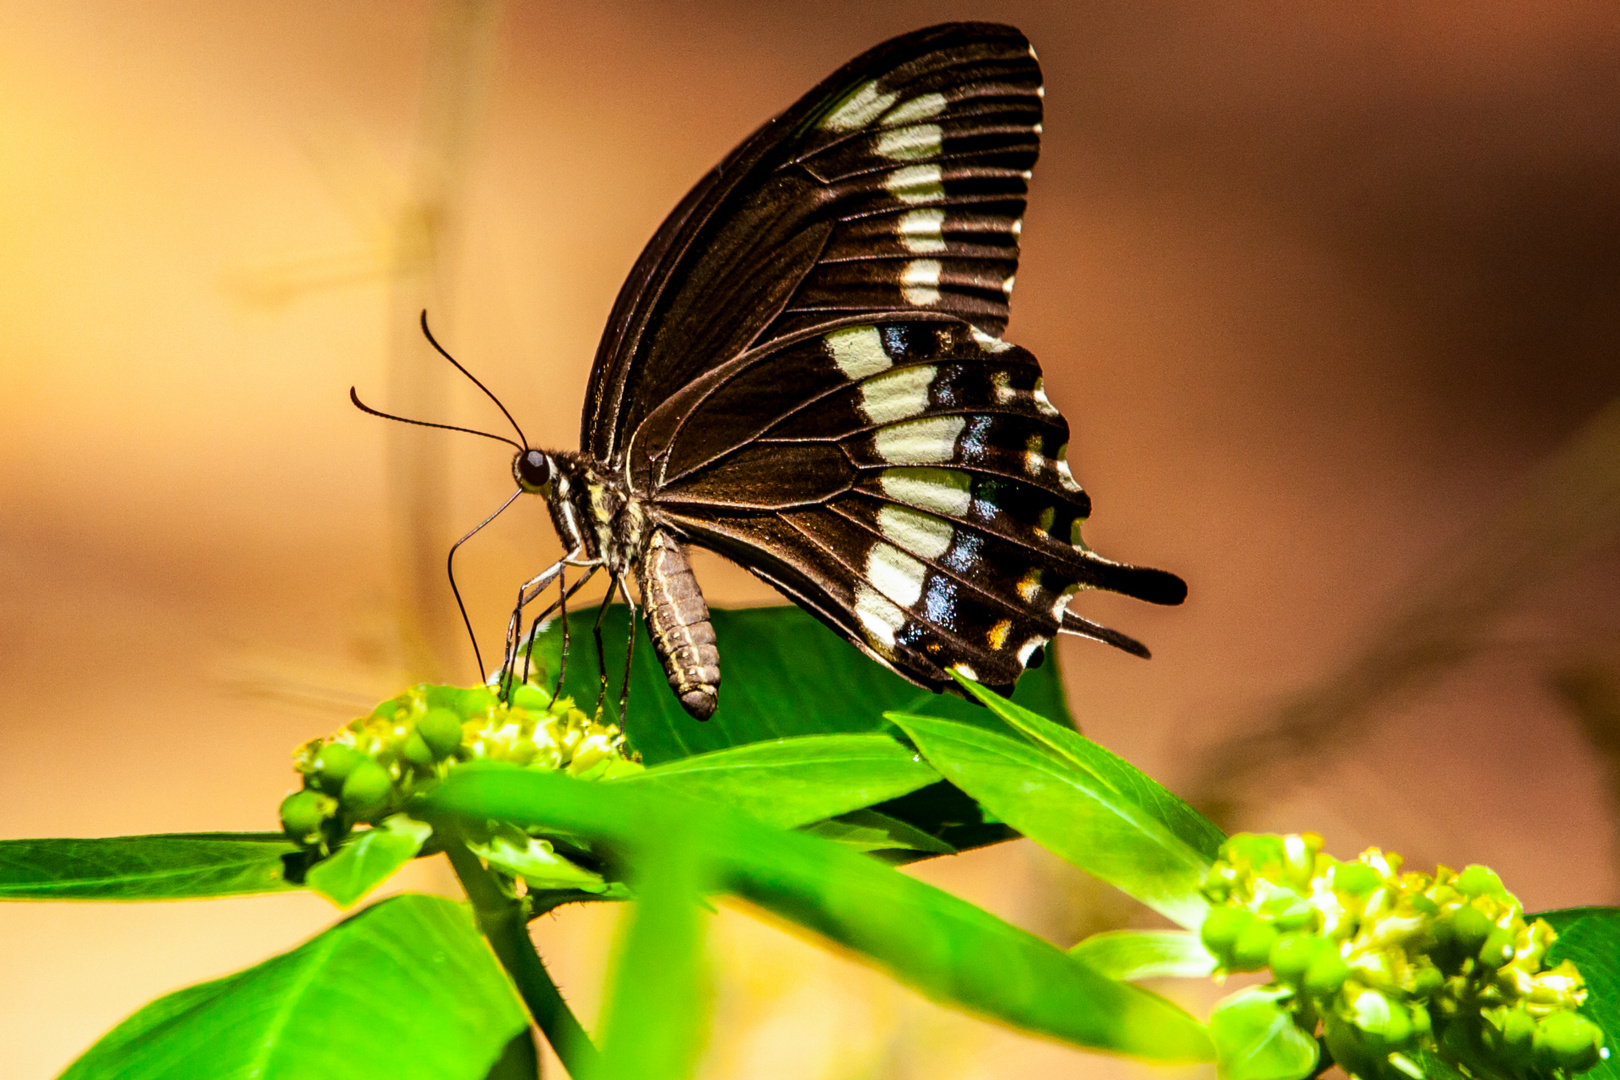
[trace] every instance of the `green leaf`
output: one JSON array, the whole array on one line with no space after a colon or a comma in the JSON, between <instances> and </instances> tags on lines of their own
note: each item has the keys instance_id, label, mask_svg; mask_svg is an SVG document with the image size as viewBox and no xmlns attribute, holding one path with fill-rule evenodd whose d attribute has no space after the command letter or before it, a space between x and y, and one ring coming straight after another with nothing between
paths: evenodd
<instances>
[{"instance_id":1,"label":"green leaf","mask_svg":"<svg viewBox=\"0 0 1620 1080\"><path fill-rule=\"evenodd\" d=\"M1158 977L1208 977L1214 973L1218 961L1204 946L1195 932L1169 930L1153 931L1119 930L1093 934L1070 949L1069 955L1111 978L1130 981Z\"/></svg>"},{"instance_id":2,"label":"green leaf","mask_svg":"<svg viewBox=\"0 0 1620 1080\"><path fill-rule=\"evenodd\" d=\"M467 847L492 867L512 877L524 879L530 890L547 893L557 890L579 890L598 896L607 892L609 887L600 874L591 871L556 853L552 844L546 839L531 837L514 828L496 829L487 843L468 842Z\"/></svg>"},{"instance_id":3,"label":"green leaf","mask_svg":"<svg viewBox=\"0 0 1620 1080\"><path fill-rule=\"evenodd\" d=\"M915 792L874 806L873 810L911 825L951 846L958 852L1019 838L1017 831L996 819L994 815L955 785L943 780Z\"/></svg>"},{"instance_id":4,"label":"green leaf","mask_svg":"<svg viewBox=\"0 0 1620 1080\"><path fill-rule=\"evenodd\" d=\"M435 1080L481 1080L528 1021L505 976L462 906L438 897L405 895L374 905L294 949L245 971L159 998L129 1017L70 1066L60 1080L295 1080L325 1076L356 1080L399 1080L404 1077L431 1077Z\"/></svg>"},{"instance_id":5,"label":"green leaf","mask_svg":"<svg viewBox=\"0 0 1620 1080\"><path fill-rule=\"evenodd\" d=\"M862 809L807 826L803 831L862 852L924 852L932 854L955 854L955 849L943 841L916 828L904 821L869 809Z\"/></svg>"},{"instance_id":6,"label":"green leaf","mask_svg":"<svg viewBox=\"0 0 1620 1080\"><path fill-rule=\"evenodd\" d=\"M707 1026L707 989L702 955L704 874L689 825L668 831L663 842L650 850L636 877L637 900L619 949L604 1012L601 1073L590 1080L683 1080L693 1075Z\"/></svg>"},{"instance_id":7,"label":"green leaf","mask_svg":"<svg viewBox=\"0 0 1620 1080\"><path fill-rule=\"evenodd\" d=\"M1191 848L1213 861L1226 837L1222 830L1183 800L1122 758L1082 735L1071 727L1056 723L957 674L957 681L995 714L1030 740L1088 771L1149 812Z\"/></svg>"},{"instance_id":8,"label":"green leaf","mask_svg":"<svg viewBox=\"0 0 1620 1080\"><path fill-rule=\"evenodd\" d=\"M1208 876L1210 861L1183 841L1154 815L1091 771L1024 740L946 720L891 714L929 761L947 778L1000 818L1053 853L1127 893L1191 930L1200 926L1209 904L1198 891Z\"/></svg>"},{"instance_id":9,"label":"green leaf","mask_svg":"<svg viewBox=\"0 0 1620 1080\"><path fill-rule=\"evenodd\" d=\"M903 795L938 781L940 776L911 750L885 734L809 736L748 744L668 762L611 783L659 790L731 806L772 825L785 828L803 825Z\"/></svg>"},{"instance_id":10,"label":"green leaf","mask_svg":"<svg viewBox=\"0 0 1620 1080\"><path fill-rule=\"evenodd\" d=\"M340 908L350 907L412 860L432 833L432 827L401 814L395 814L384 820L379 827L357 832L330 856L312 867L305 878L309 888L328 899Z\"/></svg>"},{"instance_id":11,"label":"green leaf","mask_svg":"<svg viewBox=\"0 0 1620 1080\"><path fill-rule=\"evenodd\" d=\"M936 888L817 837L777 830L720 806L695 807L691 802L629 785L580 782L562 774L466 766L419 802L416 814L454 814L475 823L491 819L587 837L595 849L637 864L679 827L691 827L700 858L711 867L717 886L866 956L904 982L935 999L1080 1045L1168 1061L1210 1060L1213 1052L1202 1024L1158 995L1103 977L1042 940Z\"/></svg>"},{"instance_id":12,"label":"green leaf","mask_svg":"<svg viewBox=\"0 0 1620 1080\"><path fill-rule=\"evenodd\" d=\"M988 725L996 722L986 710L961 698L923 691L871 660L801 609L791 606L710 610L723 671L718 710L708 722L696 723L676 701L644 629L637 632L627 733L630 743L650 766L737 745L811 734L884 732L891 730L881 717L886 710L903 710ZM570 646L564 689L589 713L599 694L598 662L591 628L597 609L569 612ZM1058 665L1051 660L1022 678L1013 699L1055 720L1069 720ZM616 707L626 644L626 608L613 604L603 619L604 650L612 687L605 703L610 712ZM561 648L561 623L558 619L536 640L535 663L553 678Z\"/></svg>"},{"instance_id":13,"label":"green leaf","mask_svg":"<svg viewBox=\"0 0 1620 1080\"><path fill-rule=\"evenodd\" d=\"M1245 988L1222 999L1212 1011L1208 1028L1217 1050L1217 1074L1220 1080L1298 1080L1311 1074L1318 1060L1319 1045L1314 1037L1297 1026L1282 1003L1292 992L1274 985Z\"/></svg>"},{"instance_id":14,"label":"green leaf","mask_svg":"<svg viewBox=\"0 0 1620 1080\"><path fill-rule=\"evenodd\" d=\"M1548 952L1546 963L1552 965L1567 959L1575 964L1587 986L1588 998L1578 1011L1603 1029L1609 1057L1579 1076L1584 1080L1620 1080L1620 907L1586 907L1527 915L1526 919L1545 918L1559 935Z\"/></svg>"},{"instance_id":15,"label":"green leaf","mask_svg":"<svg viewBox=\"0 0 1620 1080\"><path fill-rule=\"evenodd\" d=\"M509 1041L502 1054L486 1075L485 1080L536 1080L540 1075L540 1064L538 1052L531 1030L525 1029Z\"/></svg>"},{"instance_id":16,"label":"green leaf","mask_svg":"<svg viewBox=\"0 0 1620 1080\"><path fill-rule=\"evenodd\" d=\"M276 892L300 887L284 878L285 860L302 852L281 833L199 833L97 838L28 839L0 841L0 900L163 900Z\"/></svg>"}]
</instances>

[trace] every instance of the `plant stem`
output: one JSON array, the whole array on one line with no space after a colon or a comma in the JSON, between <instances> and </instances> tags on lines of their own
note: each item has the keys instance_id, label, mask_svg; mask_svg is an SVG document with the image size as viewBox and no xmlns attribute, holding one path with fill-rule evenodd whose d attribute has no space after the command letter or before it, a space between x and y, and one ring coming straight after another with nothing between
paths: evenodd
<instances>
[{"instance_id":1,"label":"plant stem","mask_svg":"<svg viewBox=\"0 0 1620 1080\"><path fill-rule=\"evenodd\" d=\"M598 1073L599 1053L546 970L530 939L522 902L505 894L479 860L460 842L450 838L444 848L474 908L478 925L516 986L534 1020L549 1041L567 1072L576 1080L587 1080Z\"/></svg>"}]
</instances>

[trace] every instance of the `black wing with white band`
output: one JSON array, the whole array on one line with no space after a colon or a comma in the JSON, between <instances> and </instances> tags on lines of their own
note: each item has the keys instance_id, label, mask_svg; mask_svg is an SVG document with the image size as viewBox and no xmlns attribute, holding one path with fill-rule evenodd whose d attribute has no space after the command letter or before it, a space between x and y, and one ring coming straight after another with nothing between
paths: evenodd
<instances>
[{"instance_id":1,"label":"black wing with white band","mask_svg":"<svg viewBox=\"0 0 1620 1080\"><path fill-rule=\"evenodd\" d=\"M891 40L851 62L747 140L691 191L650 242L622 289L595 359L582 426L582 451L605 464L621 466L627 437L659 404L706 371L802 329L851 315L909 309L953 315L996 337L1006 327L1028 181L1038 153L1042 111L1040 69L1027 40L1014 28L989 24L949 24Z\"/></svg>"},{"instance_id":2,"label":"black wing with white band","mask_svg":"<svg viewBox=\"0 0 1620 1080\"><path fill-rule=\"evenodd\" d=\"M1144 652L1131 640L1066 613L1066 603L1079 589L1104 588L1159 603L1179 603L1186 588L1174 575L1102 560L1082 544L1079 530L1091 507L1066 465L1067 424L1046 398L1036 358L959 319L922 312L893 312L876 321L854 319L788 336L703 374L650 414L631 440L632 486L644 492L659 518L764 577L880 661L923 687L949 688L951 668L991 686L1008 687L1061 627Z\"/></svg>"}]
</instances>

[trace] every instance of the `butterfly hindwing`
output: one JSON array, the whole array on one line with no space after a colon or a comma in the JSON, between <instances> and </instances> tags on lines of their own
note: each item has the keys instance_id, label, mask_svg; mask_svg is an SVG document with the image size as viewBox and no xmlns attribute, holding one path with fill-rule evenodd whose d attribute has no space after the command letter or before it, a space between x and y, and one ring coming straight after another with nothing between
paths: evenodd
<instances>
[{"instance_id":1,"label":"butterfly hindwing","mask_svg":"<svg viewBox=\"0 0 1620 1080\"><path fill-rule=\"evenodd\" d=\"M631 479L661 519L771 581L889 666L926 687L947 687L952 666L990 685L1009 686L1061 624L1067 599L1080 587L1101 587L1172 602L1180 581L1167 575L1101 560L1079 541L1089 501L1067 470L1067 425L1045 397L1036 358L960 320L921 312L893 312L874 322L847 320L752 351L700 378L652 412L630 442Z\"/></svg>"},{"instance_id":2,"label":"butterfly hindwing","mask_svg":"<svg viewBox=\"0 0 1620 1080\"><path fill-rule=\"evenodd\" d=\"M1039 151L1041 72L1025 37L1008 26L952 23L895 39L854 60L757 132L694 189L654 236L622 290L593 366L581 448L602 463L620 463L628 437L654 409L694 380L745 352L843 316L911 309L954 316L997 336L1006 324L1029 174Z\"/></svg>"}]
</instances>

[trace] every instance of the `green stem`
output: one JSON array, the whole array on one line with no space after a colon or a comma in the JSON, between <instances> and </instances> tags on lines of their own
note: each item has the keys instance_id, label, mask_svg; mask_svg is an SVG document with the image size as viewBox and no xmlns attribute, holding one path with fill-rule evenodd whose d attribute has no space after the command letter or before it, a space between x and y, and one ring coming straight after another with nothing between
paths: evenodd
<instances>
[{"instance_id":1,"label":"green stem","mask_svg":"<svg viewBox=\"0 0 1620 1080\"><path fill-rule=\"evenodd\" d=\"M479 860L461 843L450 838L444 848L472 904L479 927L513 981L537 1025L549 1041L567 1072L576 1080L587 1080L598 1073L599 1053L546 970L530 939L522 902L505 894Z\"/></svg>"}]
</instances>

